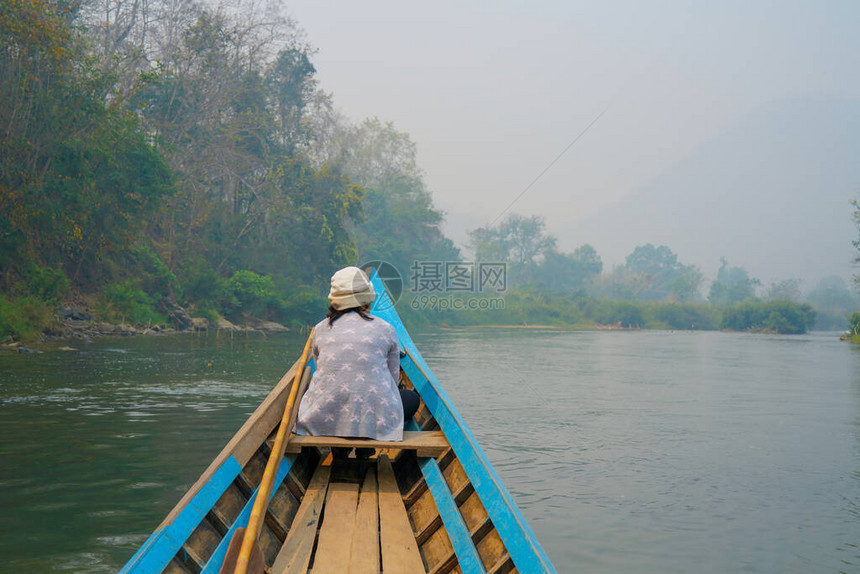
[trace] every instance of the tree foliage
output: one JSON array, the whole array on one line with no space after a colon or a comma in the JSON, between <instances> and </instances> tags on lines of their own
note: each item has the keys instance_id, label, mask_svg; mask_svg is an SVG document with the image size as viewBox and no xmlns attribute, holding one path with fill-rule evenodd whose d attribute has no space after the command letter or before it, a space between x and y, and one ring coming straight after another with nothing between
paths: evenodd
<instances>
[{"instance_id":1,"label":"tree foliage","mask_svg":"<svg viewBox=\"0 0 860 574\"><path fill-rule=\"evenodd\" d=\"M296 27L267 0L244 0L230 10L190 2L115 0L107 5L91 0L68 4L61 0L11 0L0 4L0 126L0 273L4 292L23 297L35 291L48 298L48 268L66 281L66 291L102 296L105 313L142 320L168 297L225 314L258 313L288 321L300 306L322 311L325 287L333 270L364 258L392 259L405 267L412 258L458 259L459 252L440 230L443 215L435 209L416 164L414 143L391 125L372 118L356 127L342 121L332 129L323 129L332 109L330 98L318 90L311 48L302 42ZM249 296L249 276L279 296Z\"/></svg>"},{"instance_id":2,"label":"tree foliage","mask_svg":"<svg viewBox=\"0 0 860 574\"><path fill-rule=\"evenodd\" d=\"M145 128L132 112L111 102L112 78L101 73L83 49L83 41L74 31L71 12L62 5L34 0L12 0L0 8L0 73L2 77L0 120L5 128L0 137L0 269L9 290L30 262L60 268L75 282L99 282L108 270L104 263L126 249L142 226L142 221L157 209L162 199L174 191L172 176L165 160L151 144Z\"/></svg>"},{"instance_id":3,"label":"tree foliage","mask_svg":"<svg viewBox=\"0 0 860 574\"><path fill-rule=\"evenodd\" d=\"M725 258L721 258L721 266L718 271L716 280L711 285L708 298L711 303L717 305L729 305L741 302L749 298L754 297L756 288L760 283L758 279L751 278L746 270L740 267L731 267Z\"/></svg>"},{"instance_id":4,"label":"tree foliage","mask_svg":"<svg viewBox=\"0 0 860 574\"><path fill-rule=\"evenodd\" d=\"M623 266L616 267L611 274L602 281L600 290L603 295L613 299L623 300L628 299L659 301L692 302L700 299L699 291L703 278L701 271L693 265L685 265L680 262L676 254L667 246L655 247L652 243L636 247L627 257Z\"/></svg>"},{"instance_id":5,"label":"tree foliage","mask_svg":"<svg viewBox=\"0 0 860 574\"><path fill-rule=\"evenodd\" d=\"M351 229L356 242L356 263L381 260L394 264L404 277L415 261L459 261L459 251L441 230L444 215L433 206L432 196L425 186L423 176L417 165L415 144L406 133L398 131L393 124L371 118L354 127L341 119L334 135L327 143L328 149L325 153L329 163L362 187L365 193L363 219L354 220Z\"/></svg>"},{"instance_id":6,"label":"tree foliage","mask_svg":"<svg viewBox=\"0 0 860 574\"><path fill-rule=\"evenodd\" d=\"M842 278L837 276L832 276L821 279L816 285L806 296L806 301L817 311L815 329L839 331L847 328L850 322L849 318L853 311L857 309L858 303L856 298Z\"/></svg>"},{"instance_id":7,"label":"tree foliage","mask_svg":"<svg viewBox=\"0 0 860 574\"><path fill-rule=\"evenodd\" d=\"M860 232L860 201L854 199L851 203L854 208L853 215L854 222ZM860 238L853 240L852 243L856 250L860 253L860 243ZM859 254L854 258L855 263L860 263L860 254ZM860 284L860 276L856 275L854 278L856 283Z\"/></svg>"},{"instance_id":8,"label":"tree foliage","mask_svg":"<svg viewBox=\"0 0 860 574\"><path fill-rule=\"evenodd\" d=\"M566 293L587 292L595 278L599 276L603 268L602 261L595 248L587 244L579 247L570 253L565 253L552 249L545 252L543 260L536 272L536 283L549 292Z\"/></svg>"},{"instance_id":9,"label":"tree foliage","mask_svg":"<svg viewBox=\"0 0 860 574\"><path fill-rule=\"evenodd\" d=\"M800 279L796 278L792 278L775 282L768 287L764 298L770 301L779 301L800 302L802 297L800 285Z\"/></svg>"},{"instance_id":10,"label":"tree foliage","mask_svg":"<svg viewBox=\"0 0 860 574\"><path fill-rule=\"evenodd\" d=\"M786 301L780 301L762 302L749 299L725 309L720 327L737 331L768 332L786 334L801 334L806 332L814 326L816 313L809 304L794 303Z\"/></svg>"},{"instance_id":11,"label":"tree foliage","mask_svg":"<svg viewBox=\"0 0 860 574\"><path fill-rule=\"evenodd\" d=\"M546 233L544 217L538 216L527 217L512 213L495 226L491 226L475 229L470 232L470 237L475 253L476 259L482 261L502 261L510 263L519 269L530 270L538 264L547 253L555 248L556 238Z\"/></svg>"}]
</instances>

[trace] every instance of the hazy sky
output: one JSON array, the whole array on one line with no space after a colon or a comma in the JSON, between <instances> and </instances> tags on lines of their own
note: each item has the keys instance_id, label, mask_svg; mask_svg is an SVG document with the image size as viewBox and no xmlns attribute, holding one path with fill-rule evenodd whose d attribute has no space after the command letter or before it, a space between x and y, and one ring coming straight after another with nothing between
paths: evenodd
<instances>
[{"instance_id":1,"label":"hazy sky","mask_svg":"<svg viewBox=\"0 0 860 574\"><path fill-rule=\"evenodd\" d=\"M374 115L409 133L418 146L419 160L438 207L447 212L447 233L462 246L468 229L491 223L597 116L601 117L511 209L519 214L541 214L565 251L589 241L609 265L617 263L638 244L656 240L646 231L587 237L577 231L611 216L618 207L690 157L701 147L775 102L806 98L859 102L860 1L688 2L657 1L549 2L327 2L319 0L293 0L287 7L318 52L314 59L322 89L332 93L337 107L355 121ZM834 273L849 276L852 233L849 199L860 194L860 171L843 178L844 216L829 232L844 235L845 252L834 255ZM670 228L658 236L688 263L696 263L711 278L719 264L712 252L697 248L696 238ZM752 267L774 259L764 252L758 260L745 257L756 245L753 237L749 245L724 250L733 263ZM796 274L784 267L749 271L768 280L804 275L804 262L798 261ZM719 238L707 237L702 240L712 248ZM695 186L695 168L686 184Z\"/></svg>"}]
</instances>

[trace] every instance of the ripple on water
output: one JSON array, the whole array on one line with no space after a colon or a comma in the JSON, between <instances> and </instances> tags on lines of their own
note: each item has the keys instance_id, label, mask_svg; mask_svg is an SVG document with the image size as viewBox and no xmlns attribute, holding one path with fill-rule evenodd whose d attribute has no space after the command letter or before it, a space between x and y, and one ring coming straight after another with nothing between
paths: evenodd
<instances>
[{"instance_id":1,"label":"ripple on water","mask_svg":"<svg viewBox=\"0 0 860 574\"><path fill-rule=\"evenodd\" d=\"M99 537L96 539L100 544L108 546L135 547L138 547L148 539L148 535L134 534L128 534L126 535L107 536Z\"/></svg>"},{"instance_id":2,"label":"ripple on water","mask_svg":"<svg viewBox=\"0 0 860 574\"><path fill-rule=\"evenodd\" d=\"M36 396L18 396L14 397L4 397L0 398L0 405L7 404L12 405L17 404L21 404L34 403L39 401L43 398Z\"/></svg>"},{"instance_id":3,"label":"ripple on water","mask_svg":"<svg viewBox=\"0 0 860 574\"><path fill-rule=\"evenodd\" d=\"M127 511L117 509L115 510L106 510L89 512L88 515L94 518L107 518L117 516L123 516L128 515Z\"/></svg>"},{"instance_id":4,"label":"ripple on water","mask_svg":"<svg viewBox=\"0 0 860 574\"><path fill-rule=\"evenodd\" d=\"M62 510L78 506L78 504L74 502L68 501L70 502L58 502L38 504L33 505L30 507L34 510L42 512L53 512L58 510Z\"/></svg>"},{"instance_id":5,"label":"ripple on water","mask_svg":"<svg viewBox=\"0 0 860 574\"><path fill-rule=\"evenodd\" d=\"M53 572L73 572L78 573L85 572L89 574L115 573L116 569L107 553L89 552L83 553L62 555L44 562L48 568L46 569L35 569L29 571L36 572L50 571ZM29 570L22 570L25 572Z\"/></svg>"},{"instance_id":6,"label":"ripple on water","mask_svg":"<svg viewBox=\"0 0 860 574\"><path fill-rule=\"evenodd\" d=\"M134 489L144 489L159 488L163 488L167 485L157 482L137 482L129 485L129 488Z\"/></svg>"}]
</instances>

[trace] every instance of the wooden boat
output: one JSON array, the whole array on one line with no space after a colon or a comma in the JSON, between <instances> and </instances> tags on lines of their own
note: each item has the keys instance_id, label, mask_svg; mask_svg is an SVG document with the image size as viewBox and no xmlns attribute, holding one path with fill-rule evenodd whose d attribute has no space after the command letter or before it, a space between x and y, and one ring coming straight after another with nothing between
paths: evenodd
<instances>
[{"instance_id":1,"label":"wooden boat","mask_svg":"<svg viewBox=\"0 0 860 574\"><path fill-rule=\"evenodd\" d=\"M402 351L401 383L418 391L422 402L401 443L327 437L290 436L274 482L257 543L266 564L265 570L273 573L314 572L391 574L400 573L552 573L556 571L475 439L408 335L376 273L371 277L378 295L372 312L395 326ZM157 573L219 573L236 530L247 526L251 511L299 363L288 372L122 570L121 574ZM376 455L366 462L351 459L331 463L330 446L376 447ZM312 373L312 363L303 372L300 387L305 386Z\"/></svg>"}]
</instances>

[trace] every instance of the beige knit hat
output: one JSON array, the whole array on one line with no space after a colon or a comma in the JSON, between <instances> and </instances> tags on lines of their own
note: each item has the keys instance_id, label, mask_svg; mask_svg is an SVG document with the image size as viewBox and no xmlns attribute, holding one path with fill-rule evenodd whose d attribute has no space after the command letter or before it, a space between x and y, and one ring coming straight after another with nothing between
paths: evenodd
<instances>
[{"instance_id":1,"label":"beige knit hat","mask_svg":"<svg viewBox=\"0 0 860 574\"><path fill-rule=\"evenodd\" d=\"M342 310L360 307L372 303L376 296L373 286L364 271L357 267L350 266L337 271L331 278L331 288L328 299L332 307L338 310Z\"/></svg>"}]
</instances>

